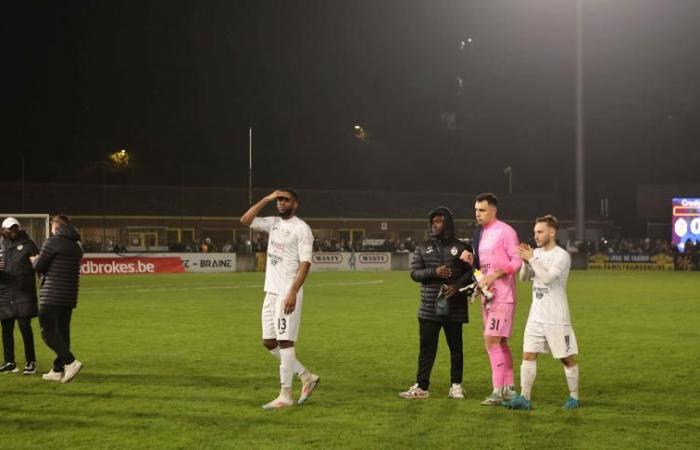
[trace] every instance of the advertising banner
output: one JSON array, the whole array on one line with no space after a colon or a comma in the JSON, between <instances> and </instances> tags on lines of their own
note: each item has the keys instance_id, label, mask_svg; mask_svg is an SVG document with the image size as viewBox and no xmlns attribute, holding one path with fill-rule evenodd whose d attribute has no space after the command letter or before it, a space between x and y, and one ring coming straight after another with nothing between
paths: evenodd
<instances>
[{"instance_id":1,"label":"advertising banner","mask_svg":"<svg viewBox=\"0 0 700 450\"><path fill-rule=\"evenodd\" d=\"M314 253L312 257L312 271L350 271L354 270L367 271L386 271L391 270L391 253L362 252L361 253L341 252L324 252L320 253Z\"/></svg>"},{"instance_id":2,"label":"advertising banner","mask_svg":"<svg viewBox=\"0 0 700 450\"><path fill-rule=\"evenodd\" d=\"M681 252L685 252L686 243L690 242L695 244L700 243L700 198L672 198L672 244Z\"/></svg>"},{"instance_id":3,"label":"advertising banner","mask_svg":"<svg viewBox=\"0 0 700 450\"><path fill-rule=\"evenodd\" d=\"M138 254L93 253L84 255L81 264L81 275L111 275L196 272L203 273L236 272L236 253L160 253Z\"/></svg>"},{"instance_id":4,"label":"advertising banner","mask_svg":"<svg viewBox=\"0 0 700 450\"><path fill-rule=\"evenodd\" d=\"M80 270L82 275L123 275L144 274L167 273L181 273L185 272L181 259L177 257L121 257L84 257L81 262Z\"/></svg>"},{"instance_id":5,"label":"advertising banner","mask_svg":"<svg viewBox=\"0 0 700 450\"><path fill-rule=\"evenodd\" d=\"M182 261L183 266L186 272L207 272L211 273L218 272L236 272L236 253L178 253L177 255Z\"/></svg>"},{"instance_id":6,"label":"advertising banner","mask_svg":"<svg viewBox=\"0 0 700 450\"><path fill-rule=\"evenodd\" d=\"M593 255L589 258L588 269L593 270L628 270L657 271L674 270L674 257L664 254L657 254L653 255L647 254L605 254L599 253Z\"/></svg>"}]
</instances>

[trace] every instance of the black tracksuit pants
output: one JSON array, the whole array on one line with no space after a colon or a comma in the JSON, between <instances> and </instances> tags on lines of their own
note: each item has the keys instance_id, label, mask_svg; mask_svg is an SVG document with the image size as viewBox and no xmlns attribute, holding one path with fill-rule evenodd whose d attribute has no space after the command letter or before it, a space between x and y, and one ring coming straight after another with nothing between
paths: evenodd
<instances>
[{"instance_id":1,"label":"black tracksuit pants","mask_svg":"<svg viewBox=\"0 0 700 450\"><path fill-rule=\"evenodd\" d=\"M22 318L15 318L5 319L1 321L4 358L4 362L15 363L15 349L14 334L15 320L18 324L22 335L24 345L25 359L26 362L36 362L33 334L31 326L31 318L27 317Z\"/></svg>"},{"instance_id":2,"label":"black tracksuit pants","mask_svg":"<svg viewBox=\"0 0 700 450\"><path fill-rule=\"evenodd\" d=\"M436 357L440 331L443 328L451 356L451 383L462 383L463 371L463 342L462 335L463 323L459 322L439 322L422 319L419 320L420 349L418 363L417 382L420 388L426 390L429 388L431 371Z\"/></svg>"},{"instance_id":3,"label":"black tracksuit pants","mask_svg":"<svg viewBox=\"0 0 700 450\"><path fill-rule=\"evenodd\" d=\"M62 372L65 364L70 364L75 361L75 357L70 351L70 325L73 309L68 307L52 306L48 306L40 305L39 312L39 320L41 328L42 337L47 346L57 354L57 358L54 360L53 369L56 372Z\"/></svg>"}]
</instances>

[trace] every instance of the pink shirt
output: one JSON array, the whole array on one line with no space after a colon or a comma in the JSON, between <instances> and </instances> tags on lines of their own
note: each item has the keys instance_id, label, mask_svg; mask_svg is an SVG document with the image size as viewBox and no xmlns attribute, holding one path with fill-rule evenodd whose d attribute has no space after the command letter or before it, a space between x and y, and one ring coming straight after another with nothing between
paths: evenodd
<instances>
[{"instance_id":1,"label":"pink shirt","mask_svg":"<svg viewBox=\"0 0 700 450\"><path fill-rule=\"evenodd\" d=\"M517 248L519 244L517 234L513 228L500 220L495 220L489 224L484 226L479 244L479 260L483 274L488 275L500 269L504 271L506 275L494 281L490 289L495 292L493 302L515 303L516 293L516 280L515 275L522 265L522 261L518 254Z\"/></svg>"}]
</instances>

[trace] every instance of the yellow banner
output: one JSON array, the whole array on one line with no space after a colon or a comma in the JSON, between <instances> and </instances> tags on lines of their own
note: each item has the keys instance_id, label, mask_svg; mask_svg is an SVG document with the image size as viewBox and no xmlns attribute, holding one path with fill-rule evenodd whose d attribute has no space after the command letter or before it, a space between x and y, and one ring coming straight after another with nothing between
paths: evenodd
<instances>
[{"instance_id":1,"label":"yellow banner","mask_svg":"<svg viewBox=\"0 0 700 450\"><path fill-rule=\"evenodd\" d=\"M625 271L629 270L636 271L663 271L674 270L674 260L672 256L664 254L648 255L618 255L620 254L608 255L599 253L589 257L588 269L595 270L614 270Z\"/></svg>"}]
</instances>

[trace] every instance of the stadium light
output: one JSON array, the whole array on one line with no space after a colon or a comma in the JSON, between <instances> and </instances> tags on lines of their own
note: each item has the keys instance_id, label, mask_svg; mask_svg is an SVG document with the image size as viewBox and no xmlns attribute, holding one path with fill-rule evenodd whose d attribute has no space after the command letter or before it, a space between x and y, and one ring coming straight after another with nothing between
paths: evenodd
<instances>
[{"instance_id":1,"label":"stadium light","mask_svg":"<svg viewBox=\"0 0 700 450\"><path fill-rule=\"evenodd\" d=\"M363 141L367 139L368 135L364 128L360 125L356 124L355 126L354 124L354 134L355 138L356 138Z\"/></svg>"},{"instance_id":2,"label":"stadium light","mask_svg":"<svg viewBox=\"0 0 700 450\"><path fill-rule=\"evenodd\" d=\"M108 158L114 168L119 169L123 169L128 167L131 156L125 149L121 149L121 150L108 154Z\"/></svg>"}]
</instances>

